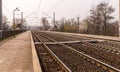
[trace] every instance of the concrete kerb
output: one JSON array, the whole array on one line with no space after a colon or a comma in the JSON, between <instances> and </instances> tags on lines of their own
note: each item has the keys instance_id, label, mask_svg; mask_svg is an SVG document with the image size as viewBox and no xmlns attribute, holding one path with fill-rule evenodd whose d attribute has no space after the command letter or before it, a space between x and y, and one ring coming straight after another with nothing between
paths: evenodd
<instances>
[{"instance_id":1,"label":"concrete kerb","mask_svg":"<svg viewBox=\"0 0 120 72\"><path fill-rule=\"evenodd\" d=\"M42 72L42 71L38 57L37 52L35 48L34 42L32 36L31 32L30 31L31 41L32 53L32 55L33 67L34 72Z\"/></svg>"}]
</instances>

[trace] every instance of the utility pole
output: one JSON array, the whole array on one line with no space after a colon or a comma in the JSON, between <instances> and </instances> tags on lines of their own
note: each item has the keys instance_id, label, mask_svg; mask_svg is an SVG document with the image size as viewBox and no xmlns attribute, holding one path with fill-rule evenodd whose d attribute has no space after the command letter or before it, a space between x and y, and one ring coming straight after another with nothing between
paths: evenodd
<instances>
[{"instance_id":1,"label":"utility pole","mask_svg":"<svg viewBox=\"0 0 120 72\"><path fill-rule=\"evenodd\" d=\"M120 0L119 1L119 24L120 22Z\"/></svg>"},{"instance_id":2,"label":"utility pole","mask_svg":"<svg viewBox=\"0 0 120 72\"><path fill-rule=\"evenodd\" d=\"M53 18L54 28L55 26L55 11L53 14Z\"/></svg>"},{"instance_id":3,"label":"utility pole","mask_svg":"<svg viewBox=\"0 0 120 72\"><path fill-rule=\"evenodd\" d=\"M119 28L119 32L118 30L119 33L119 37L120 35L120 0L119 1L119 26L118 24Z\"/></svg>"},{"instance_id":4,"label":"utility pole","mask_svg":"<svg viewBox=\"0 0 120 72\"><path fill-rule=\"evenodd\" d=\"M14 35L14 39L15 37L15 11L20 11L20 9L18 9L18 6L17 8L13 10L13 23Z\"/></svg>"},{"instance_id":5,"label":"utility pole","mask_svg":"<svg viewBox=\"0 0 120 72\"><path fill-rule=\"evenodd\" d=\"M15 37L15 13L13 9L13 23L14 35L14 39Z\"/></svg>"},{"instance_id":6,"label":"utility pole","mask_svg":"<svg viewBox=\"0 0 120 72\"><path fill-rule=\"evenodd\" d=\"M80 25L79 21L80 17L79 19L79 14L77 18L78 26L78 34L79 32L79 23Z\"/></svg>"},{"instance_id":7,"label":"utility pole","mask_svg":"<svg viewBox=\"0 0 120 72\"><path fill-rule=\"evenodd\" d=\"M23 31L23 12L21 12L21 28Z\"/></svg>"},{"instance_id":8,"label":"utility pole","mask_svg":"<svg viewBox=\"0 0 120 72\"><path fill-rule=\"evenodd\" d=\"M2 0L0 0L0 42L2 39Z\"/></svg>"}]
</instances>

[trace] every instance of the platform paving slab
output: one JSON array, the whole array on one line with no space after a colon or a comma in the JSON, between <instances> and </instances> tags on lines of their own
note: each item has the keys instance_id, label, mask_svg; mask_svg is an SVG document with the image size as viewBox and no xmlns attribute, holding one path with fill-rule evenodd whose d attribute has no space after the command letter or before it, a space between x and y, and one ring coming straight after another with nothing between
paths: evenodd
<instances>
[{"instance_id":1,"label":"platform paving slab","mask_svg":"<svg viewBox=\"0 0 120 72\"><path fill-rule=\"evenodd\" d=\"M9 40L6 42L0 45L0 72L33 72L32 56L32 51L30 43L31 45L31 36L30 31L28 31L26 32L21 34L17 36L16 37L16 38Z\"/></svg>"}]
</instances>

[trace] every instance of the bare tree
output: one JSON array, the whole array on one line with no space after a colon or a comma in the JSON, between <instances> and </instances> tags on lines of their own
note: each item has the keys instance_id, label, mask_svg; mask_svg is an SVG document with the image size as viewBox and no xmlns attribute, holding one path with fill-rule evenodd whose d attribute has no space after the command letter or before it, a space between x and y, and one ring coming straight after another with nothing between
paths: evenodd
<instances>
[{"instance_id":1,"label":"bare tree","mask_svg":"<svg viewBox=\"0 0 120 72\"><path fill-rule=\"evenodd\" d=\"M88 25L88 27L87 32L91 34L95 34L99 35L97 34L104 35L110 35L110 30L111 32L116 31L116 28L115 27L111 29L112 25L113 27L114 25L117 26L119 25L115 25L115 24L114 19L115 18L111 15L115 10L116 9L112 8L113 7L108 5L110 4L103 2L101 2L101 3L96 6L96 7L91 10L90 11L90 17L89 15L87 19L86 20L86 21ZM114 32L113 35L117 35L116 34L114 34L118 32ZM112 23L114 24L111 24Z\"/></svg>"},{"instance_id":2,"label":"bare tree","mask_svg":"<svg viewBox=\"0 0 120 72\"><path fill-rule=\"evenodd\" d=\"M3 14L2 23L3 30L7 30L8 26L7 25L8 20L6 16L4 15Z\"/></svg>"},{"instance_id":3,"label":"bare tree","mask_svg":"<svg viewBox=\"0 0 120 72\"><path fill-rule=\"evenodd\" d=\"M48 20L47 21L46 17L42 17L41 19L44 29L45 30L51 29L50 28L50 26Z\"/></svg>"},{"instance_id":4,"label":"bare tree","mask_svg":"<svg viewBox=\"0 0 120 72\"><path fill-rule=\"evenodd\" d=\"M108 3L105 3L103 2L98 5L97 6L97 10L95 11L98 11L99 19L100 23L103 24L103 34L106 35L107 31L107 26L111 24L110 23L111 19L114 19L114 17L110 15L115 11L114 7L113 9L112 6L109 6Z\"/></svg>"},{"instance_id":5,"label":"bare tree","mask_svg":"<svg viewBox=\"0 0 120 72\"><path fill-rule=\"evenodd\" d=\"M74 18L71 18L67 20L68 19L62 18L61 19L59 22L60 26L59 24L58 29L59 27L58 31L71 32L77 32L78 25L77 24L77 23Z\"/></svg>"},{"instance_id":6,"label":"bare tree","mask_svg":"<svg viewBox=\"0 0 120 72\"><path fill-rule=\"evenodd\" d=\"M59 20L59 23L58 30L63 32L64 30L64 25L66 21L66 19L65 18L61 18L61 20Z\"/></svg>"}]
</instances>

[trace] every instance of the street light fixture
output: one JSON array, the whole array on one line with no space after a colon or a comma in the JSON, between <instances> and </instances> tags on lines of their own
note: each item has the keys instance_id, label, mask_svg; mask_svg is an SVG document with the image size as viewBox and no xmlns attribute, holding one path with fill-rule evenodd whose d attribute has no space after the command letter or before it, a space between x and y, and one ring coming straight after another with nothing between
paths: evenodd
<instances>
[{"instance_id":1,"label":"street light fixture","mask_svg":"<svg viewBox=\"0 0 120 72\"><path fill-rule=\"evenodd\" d=\"M20 10L17 6L17 8L13 10L13 23L14 35L14 39L15 37L15 11L20 11Z\"/></svg>"}]
</instances>

